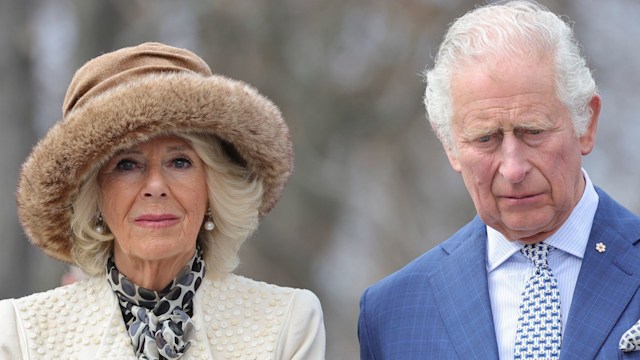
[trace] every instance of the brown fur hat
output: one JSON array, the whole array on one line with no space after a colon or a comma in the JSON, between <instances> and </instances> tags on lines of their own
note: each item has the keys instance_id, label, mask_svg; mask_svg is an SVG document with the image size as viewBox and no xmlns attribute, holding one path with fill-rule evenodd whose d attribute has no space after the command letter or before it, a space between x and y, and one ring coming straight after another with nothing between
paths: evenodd
<instances>
[{"instance_id":1,"label":"brown fur hat","mask_svg":"<svg viewBox=\"0 0 640 360\"><path fill-rule=\"evenodd\" d=\"M274 206L293 168L293 153L289 132L278 108L269 100L245 83L217 75L213 75L205 62L192 52L158 43L146 43L138 46L125 48L102 55L88 62L76 72L64 99L63 116L36 145L22 167L17 190L18 215L23 227L31 241L52 257L71 263L70 248L72 203L80 185L89 174L98 169L118 152L162 134L186 132L214 133L218 138L231 145L238 158L264 186L264 194L259 212L262 217Z\"/></svg>"}]
</instances>

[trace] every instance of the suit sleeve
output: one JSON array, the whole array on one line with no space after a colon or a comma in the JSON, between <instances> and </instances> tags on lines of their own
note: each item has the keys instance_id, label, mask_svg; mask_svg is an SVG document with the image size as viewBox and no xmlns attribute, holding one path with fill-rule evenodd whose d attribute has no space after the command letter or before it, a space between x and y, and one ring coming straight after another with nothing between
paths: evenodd
<instances>
[{"instance_id":1,"label":"suit sleeve","mask_svg":"<svg viewBox=\"0 0 640 360\"><path fill-rule=\"evenodd\" d=\"M305 290L296 290L292 298L288 316L282 331L276 352L276 359L287 360L323 360L325 357L325 331L321 306L318 298L311 291Z\"/></svg>"},{"instance_id":2,"label":"suit sleeve","mask_svg":"<svg viewBox=\"0 0 640 360\"><path fill-rule=\"evenodd\" d=\"M367 319L367 313L366 309L368 288L362 296L360 300L360 313L358 323L358 337L360 345L360 356L361 360L372 360L376 358L373 352L369 338L369 331Z\"/></svg>"},{"instance_id":3,"label":"suit sleeve","mask_svg":"<svg viewBox=\"0 0 640 360\"><path fill-rule=\"evenodd\" d=\"M19 327L19 319L17 318L12 300L0 300L0 318L2 321L2 326L0 326L0 360L27 359L25 354L23 355L22 349L25 345L25 340L24 335Z\"/></svg>"}]
</instances>

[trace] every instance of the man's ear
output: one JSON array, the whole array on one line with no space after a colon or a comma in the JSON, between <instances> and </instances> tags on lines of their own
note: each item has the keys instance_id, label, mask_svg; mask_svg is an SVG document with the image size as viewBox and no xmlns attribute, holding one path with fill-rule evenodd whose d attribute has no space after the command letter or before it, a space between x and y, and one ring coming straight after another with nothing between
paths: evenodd
<instances>
[{"instance_id":1,"label":"man's ear","mask_svg":"<svg viewBox=\"0 0 640 360\"><path fill-rule=\"evenodd\" d=\"M452 148L451 146L443 144L448 159L450 163L450 164L455 171L459 173L461 172L460 162L459 162L457 150Z\"/></svg>"},{"instance_id":2,"label":"man's ear","mask_svg":"<svg viewBox=\"0 0 640 360\"><path fill-rule=\"evenodd\" d=\"M601 107L601 101L600 97L596 93L592 98L589 104L591 111L591 115L590 120L585 133L579 138L580 143L581 147L581 151L582 155L586 155L591 152L595 144L598 121Z\"/></svg>"}]
</instances>

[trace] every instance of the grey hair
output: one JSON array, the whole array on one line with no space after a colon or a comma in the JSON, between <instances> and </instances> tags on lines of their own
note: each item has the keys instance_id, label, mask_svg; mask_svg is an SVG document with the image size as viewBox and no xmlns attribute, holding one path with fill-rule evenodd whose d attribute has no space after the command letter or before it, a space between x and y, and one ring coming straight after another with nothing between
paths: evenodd
<instances>
[{"instance_id":1,"label":"grey hair","mask_svg":"<svg viewBox=\"0 0 640 360\"><path fill-rule=\"evenodd\" d=\"M590 101L597 91L594 79L569 23L543 6L532 1L511 1L486 5L469 12L458 19L450 26L436 56L434 67L425 71L426 85L424 100L428 118L435 133L446 148L456 151L452 129L453 105L451 89L451 78L454 67L464 64L485 63L498 56L533 56L546 57L552 60L558 99L566 106L572 117L575 132L577 136L584 134L588 126L591 114Z\"/></svg>"},{"instance_id":2,"label":"grey hair","mask_svg":"<svg viewBox=\"0 0 640 360\"><path fill-rule=\"evenodd\" d=\"M197 241L203 252L208 273L217 276L232 272L239 263L238 253L242 244L257 228L259 221L259 208L262 202L263 186L260 180L252 177L248 169L237 164L227 156L220 140L212 135L202 134L176 133L175 135L187 140L206 166L206 172L209 204L215 226L214 230L208 231L201 227ZM71 219L72 258L76 265L89 275L100 275L105 273L107 260L113 250L114 235L107 231L102 235L95 230L99 213L100 191L97 178L98 168L83 182L73 203L73 213Z\"/></svg>"}]
</instances>

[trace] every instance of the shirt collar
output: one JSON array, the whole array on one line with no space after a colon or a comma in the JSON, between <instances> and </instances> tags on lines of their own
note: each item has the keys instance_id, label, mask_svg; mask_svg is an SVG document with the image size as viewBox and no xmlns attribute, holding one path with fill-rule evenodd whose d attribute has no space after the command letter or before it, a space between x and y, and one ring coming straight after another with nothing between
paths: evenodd
<instances>
[{"instance_id":1,"label":"shirt collar","mask_svg":"<svg viewBox=\"0 0 640 360\"><path fill-rule=\"evenodd\" d=\"M581 259L583 258L597 207L599 199L599 197L586 171L582 168L582 172L585 179L585 190L580 200L565 223L554 233L543 241L548 244L558 249ZM499 232L487 225L487 271L490 272L494 270L522 248L523 244L518 241L509 241Z\"/></svg>"}]
</instances>

